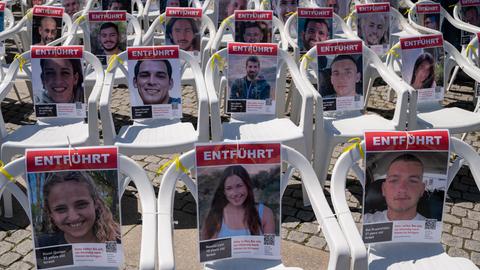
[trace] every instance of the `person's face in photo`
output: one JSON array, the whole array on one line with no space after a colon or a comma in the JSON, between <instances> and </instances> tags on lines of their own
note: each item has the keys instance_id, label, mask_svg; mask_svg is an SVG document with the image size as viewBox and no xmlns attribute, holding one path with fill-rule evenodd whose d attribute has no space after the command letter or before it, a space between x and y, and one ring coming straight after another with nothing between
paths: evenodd
<instances>
[{"instance_id":1,"label":"person's face in photo","mask_svg":"<svg viewBox=\"0 0 480 270\"><path fill-rule=\"evenodd\" d=\"M172 89L173 85L173 81L169 76L167 67L164 61L146 60L141 63L139 67L139 71L137 75L133 80L134 87L138 89L138 92L144 104L168 104L169 98L169 93L168 91Z\"/></svg>"},{"instance_id":2,"label":"person's face in photo","mask_svg":"<svg viewBox=\"0 0 480 270\"><path fill-rule=\"evenodd\" d=\"M234 175L227 177L224 184L224 188L225 196L229 203L233 205L234 206L242 206L246 199L248 195L248 191L246 186L242 179L238 176L237 175Z\"/></svg>"},{"instance_id":3,"label":"person's face in photo","mask_svg":"<svg viewBox=\"0 0 480 270\"><path fill-rule=\"evenodd\" d=\"M384 36L387 29L387 22L385 16L380 14L375 15L370 15L363 17L361 23L363 38L367 45L378 45L381 41Z\"/></svg>"},{"instance_id":4,"label":"person's face in photo","mask_svg":"<svg viewBox=\"0 0 480 270\"><path fill-rule=\"evenodd\" d=\"M43 68L42 71L41 77L44 89L47 91L47 95L56 103L69 103L73 101L75 89L77 85L79 77L79 74L74 72L74 69L70 61L66 59L47 59Z\"/></svg>"},{"instance_id":5,"label":"person's face in photo","mask_svg":"<svg viewBox=\"0 0 480 270\"><path fill-rule=\"evenodd\" d=\"M261 29L257 26L253 26L255 27L251 27L245 28L245 30L243 36L244 42L249 43L258 43L262 41L263 39L263 33Z\"/></svg>"},{"instance_id":6,"label":"person's face in photo","mask_svg":"<svg viewBox=\"0 0 480 270\"><path fill-rule=\"evenodd\" d=\"M233 14L235 10L246 10L247 6L247 0L231 0L228 2L227 9L227 17ZM221 6L220 8L222 8Z\"/></svg>"},{"instance_id":7,"label":"person's face in photo","mask_svg":"<svg viewBox=\"0 0 480 270\"><path fill-rule=\"evenodd\" d=\"M306 50L308 50L315 46L317 42L326 41L329 37L329 32L326 23L322 22L314 21L310 20L308 22L304 32L302 34L303 45Z\"/></svg>"},{"instance_id":8,"label":"person's face in photo","mask_svg":"<svg viewBox=\"0 0 480 270\"><path fill-rule=\"evenodd\" d=\"M93 227L96 219L95 204L86 184L74 181L65 182L59 183L52 187L47 199L48 203L51 221L55 225L62 231L63 231L65 240L69 243L96 242L93 231Z\"/></svg>"},{"instance_id":9,"label":"person's face in photo","mask_svg":"<svg viewBox=\"0 0 480 270\"><path fill-rule=\"evenodd\" d=\"M334 62L331 66L331 82L335 91L337 96L341 97L348 96L355 96L356 92L356 85L360 80L361 74L357 70L357 66L352 60L348 59L345 59Z\"/></svg>"},{"instance_id":10,"label":"person's face in photo","mask_svg":"<svg viewBox=\"0 0 480 270\"><path fill-rule=\"evenodd\" d=\"M46 45L49 43L54 41L56 37L57 33L57 24L55 20L53 18L49 17L44 17L46 18L42 18L41 23L38 29L40 37L40 44L42 45Z\"/></svg>"},{"instance_id":11,"label":"person's face in photo","mask_svg":"<svg viewBox=\"0 0 480 270\"><path fill-rule=\"evenodd\" d=\"M429 17L425 17L424 26L431 29L438 30L439 28L438 22L434 16L427 16Z\"/></svg>"},{"instance_id":12,"label":"person's face in photo","mask_svg":"<svg viewBox=\"0 0 480 270\"><path fill-rule=\"evenodd\" d=\"M246 66L247 76L249 80L255 80L259 73L260 69L260 63L251 61L247 61Z\"/></svg>"},{"instance_id":13,"label":"person's face in photo","mask_svg":"<svg viewBox=\"0 0 480 270\"><path fill-rule=\"evenodd\" d=\"M33 6L38 5L43 5L44 3L44 1L42 0L32 0L32 5L35 5Z\"/></svg>"},{"instance_id":14,"label":"person's face in photo","mask_svg":"<svg viewBox=\"0 0 480 270\"><path fill-rule=\"evenodd\" d=\"M297 8L297 0L276 0L279 1L277 11L278 9L278 16L285 22L288 18L287 14L293 12L295 12ZM275 0L274 1L273 3L276 3Z\"/></svg>"},{"instance_id":15,"label":"person's face in photo","mask_svg":"<svg viewBox=\"0 0 480 270\"><path fill-rule=\"evenodd\" d=\"M401 216L406 214L412 218L417 214L417 205L425 190L425 185L423 182L423 168L421 163L409 161L397 161L392 163L388 169L386 179L384 183L382 183L382 194L385 198L388 208L388 214L390 219L395 220L390 217Z\"/></svg>"},{"instance_id":16,"label":"person's face in photo","mask_svg":"<svg viewBox=\"0 0 480 270\"><path fill-rule=\"evenodd\" d=\"M109 10L125 10L125 8L124 8L122 3L118 2L112 2L110 5Z\"/></svg>"},{"instance_id":17,"label":"person's face in photo","mask_svg":"<svg viewBox=\"0 0 480 270\"><path fill-rule=\"evenodd\" d=\"M464 20L468 23L476 26L480 26L480 17L476 8L471 8L467 10L466 11L464 15Z\"/></svg>"},{"instance_id":18,"label":"person's face in photo","mask_svg":"<svg viewBox=\"0 0 480 270\"><path fill-rule=\"evenodd\" d=\"M338 14L339 10L339 6L337 2L337 0L327 0L326 2L326 6L328 7L332 7L334 11L334 12Z\"/></svg>"},{"instance_id":19,"label":"person's face in photo","mask_svg":"<svg viewBox=\"0 0 480 270\"><path fill-rule=\"evenodd\" d=\"M63 7L65 8L65 12L72 17L76 12L78 12L80 7L79 0L64 0L63 3Z\"/></svg>"},{"instance_id":20,"label":"person's face in photo","mask_svg":"<svg viewBox=\"0 0 480 270\"><path fill-rule=\"evenodd\" d=\"M192 26L192 22L188 19L180 19L176 21L175 22L172 27L172 40L175 45L179 45L180 49L187 51L190 51L194 49L194 44L193 44L195 37L195 35L194 30Z\"/></svg>"},{"instance_id":21,"label":"person's face in photo","mask_svg":"<svg viewBox=\"0 0 480 270\"><path fill-rule=\"evenodd\" d=\"M167 2L166 6L169 7L180 7L180 0L167 0Z\"/></svg>"},{"instance_id":22,"label":"person's face in photo","mask_svg":"<svg viewBox=\"0 0 480 270\"><path fill-rule=\"evenodd\" d=\"M104 49L107 54L112 51L118 48L118 46L120 39L119 33L117 31L114 27L109 27L100 31L99 35L102 48Z\"/></svg>"},{"instance_id":23,"label":"person's face in photo","mask_svg":"<svg viewBox=\"0 0 480 270\"><path fill-rule=\"evenodd\" d=\"M418 67L416 70L415 75L415 80L413 84L414 88L416 89L418 89L422 88L423 82L425 81L432 76L431 71L433 69L432 64L427 61L423 61ZM415 87L415 86L419 86L416 88Z\"/></svg>"}]
</instances>

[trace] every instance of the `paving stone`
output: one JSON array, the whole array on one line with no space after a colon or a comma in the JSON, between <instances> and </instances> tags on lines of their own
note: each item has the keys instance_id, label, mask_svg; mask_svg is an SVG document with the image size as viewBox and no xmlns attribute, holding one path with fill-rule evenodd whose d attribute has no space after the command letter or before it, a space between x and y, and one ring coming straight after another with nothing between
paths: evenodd
<instances>
[{"instance_id":1,"label":"paving stone","mask_svg":"<svg viewBox=\"0 0 480 270\"><path fill-rule=\"evenodd\" d=\"M0 241L4 239L7 235L8 234L4 231L0 231Z\"/></svg>"},{"instance_id":2,"label":"paving stone","mask_svg":"<svg viewBox=\"0 0 480 270\"><path fill-rule=\"evenodd\" d=\"M480 212L472 211L473 210L468 210L468 218L479 221L480 219Z\"/></svg>"},{"instance_id":3,"label":"paving stone","mask_svg":"<svg viewBox=\"0 0 480 270\"><path fill-rule=\"evenodd\" d=\"M458 218L452 215L448 214L444 214L444 222L456 224L458 225L461 224L461 220Z\"/></svg>"},{"instance_id":4,"label":"paving stone","mask_svg":"<svg viewBox=\"0 0 480 270\"><path fill-rule=\"evenodd\" d=\"M17 253L11 251L4 254L0 257L0 265L6 267L10 266L11 264L21 258L21 255Z\"/></svg>"},{"instance_id":5,"label":"paving stone","mask_svg":"<svg viewBox=\"0 0 480 270\"><path fill-rule=\"evenodd\" d=\"M8 237L7 236L4 240L17 244L19 243L26 238L31 235L31 232L26 230L17 230Z\"/></svg>"},{"instance_id":6,"label":"paving stone","mask_svg":"<svg viewBox=\"0 0 480 270\"><path fill-rule=\"evenodd\" d=\"M318 225L315 225L311 223L304 223L300 226L299 231L302 232L312 234L314 234L318 232Z\"/></svg>"},{"instance_id":7,"label":"paving stone","mask_svg":"<svg viewBox=\"0 0 480 270\"><path fill-rule=\"evenodd\" d=\"M451 214L452 214L456 216L462 217L466 217L467 213L467 210L466 209L454 206L453 208L452 206L451 212L450 210Z\"/></svg>"},{"instance_id":8,"label":"paving stone","mask_svg":"<svg viewBox=\"0 0 480 270\"><path fill-rule=\"evenodd\" d=\"M452 225L445 223L443 223L443 226L442 231L445 232L450 233L451 231Z\"/></svg>"},{"instance_id":9,"label":"paving stone","mask_svg":"<svg viewBox=\"0 0 480 270\"><path fill-rule=\"evenodd\" d=\"M310 237L307 242L306 245L314 248L320 249L324 248L327 244L326 240L322 237L317 236L313 235L315 236Z\"/></svg>"},{"instance_id":10,"label":"paving stone","mask_svg":"<svg viewBox=\"0 0 480 270\"><path fill-rule=\"evenodd\" d=\"M281 233L282 239L287 239L289 231L290 230L284 229L286 228L281 228Z\"/></svg>"},{"instance_id":11,"label":"paving stone","mask_svg":"<svg viewBox=\"0 0 480 270\"><path fill-rule=\"evenodd\" d=\"M480 242L480 231L476 230L478 231L474 231L473 234L472 238L476 240L479 240Z\"/></svg>"},{"instance_id":12,"label":"paving stone","mask_svg":"<svg viewBox=\"0 0 480 270\"><path fill-rule=\"evenodd\" d=\"M454 206L470 209L472 209L474 205L473 204L472 202L459 202L454 204L456 205Z\"/></svg>"},{"instance_id":13,"label":"paving stone","mask_svg":"<svg viewBox=\"0 0 480 270\"><path fill-rule=\"evenodd\" d=\"M471 252L471 254L470 258L474 264L476 264L478 267L480 264L480 253L475 252Z\"/></svg>"},{"instance_id":14,"label":"paving stone","mask_svg":"<svg viewBox=\"0 0 480 270\"><path fill-rule=\"evenodd\" d=\"M453 247L462 248L463 242L462 238L450 235L451 234L443 233L442 236L441 242L449 246Z\"/></svg>"},{"instance_id":15,"label":"paving stone","mask_svg":"<svg viewBox=\"0 0 480 270\"><path fill-rule=\"evenodd\" d=\"M15 247L15 251L20 254L24 256L30 252L31 251L32 251L33 244L31 240L29 239L27 239Z\"/></svg>"},{"instance_id":16,"label":"paving stone","mask_svg":"<svg viewBox=\"0 0 480 270\"><path fill-rule=\"evenodd\" d=\"M453 257L460 257L469 258L469 254L465 250L453 247L451 248L449 248L447 254Z\"/></svg>"},{"instance_id":17,"label":"paving stone","mask_svg":"<svg viewBox=\"0 0 480 270\"><path fill-rule=\"evenodd\" d=\"M480 241L472 240L467 240L469 239L465 240L465 244L464 247L469 250L480 252Z\"/></svg>"},{"instance_id":18,"label":"paving stone","mask_svg":"<svg viewBox=\"0 0 480 270\"><path fill-rule=\"evenodd\" d=\"M9 270L24 270L34 268L26 262L20 261L15 262L15 263L8 267Z\"/></svg>"},{"instance_id":19,"label":"paving stone","mask_svg":"<svg viewBox=\"0 0 480 270\"><path fill-rule=\"evenodd\" d=\"M0 244L0 255L1 255L12 249L13 246L15 246L11 243L5 241L1 241Z\"/></svg>"},{"instance_id":20,"label":"paving stone","mask_svg":"<svg viewBox=\"0 0 480 270\"><path fill-rule=\"evenodd\" d=\"M307 234L296 231L290 231L288 235L287 239L293 241L300 243L302 243L306 240L308 236Z\"/></svg>"},{"instance_id":21,"label":"paving stone","mask_svg":"<svg viewBox=\"0 0 480 270\"><path fill-rule=\"evenodd\" d=\"M467 218L462 218L462 225L465 227L470 228L475 230L478 229L478 221L469 219Z\"/></svg>"},{"instance_id":22,"label":"paving stone","mask_svg":"<svg viewBox=\"0 0 480 270\"><path fill-rule=\"evenodd\" d=\"M452 235L459 236L463 238L470 238L472 234L472 230L467 228L459 227L455 226L452 231Z\"/></svg>"},{"instance_id":23,"label":"paving stone","mask_svg":"<svg viewBox=\"0 0 480 270\"><path fill-rule=\"evenodd\" d=\"M288 215L282 223L282 227L289 229L294 229L300 224L300 220L296 218L289 216Z\"/></svg>"}]
</instances>

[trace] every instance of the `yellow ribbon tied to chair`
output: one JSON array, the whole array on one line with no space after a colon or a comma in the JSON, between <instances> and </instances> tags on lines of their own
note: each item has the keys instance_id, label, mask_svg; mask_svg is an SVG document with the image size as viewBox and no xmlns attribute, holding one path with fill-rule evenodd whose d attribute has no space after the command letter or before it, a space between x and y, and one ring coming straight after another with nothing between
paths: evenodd
<instances>
[{"instance_id":1,"label":"yellow ribbon tied to chair","mask_svg":"<svg viewBox=\"0 0 480 270\"><path fill-rule=\"evenodd\" d=\"M472 44L468 44L466 48L466 52L467 56L470 51L474 52L472 53L476 55L477 54L476 49Z\"/></svg>"},{"instance_id":2,"label":"yellow ribbon tied to chair","mask_svg":"<svg viewBox=\"0 0 480 270\"><path fill-rule=\"evenodd\" d=\"M7 184L11 182L11 183L15 183L16 181L14 177L4 168L4 162L0 160L0 173L4 175L10 182L8 182L1 188L0 189L0 194L3 193L4 189L5 189Z\"/></svg>"},{"instance_id":3,"label":"yellow ribbon tied to chair","mask_svg":"<svg viewBox=\"0 0 480 270\"><path fill-rule=\"evenodd\" d=\"M177 154L178 155L174 155L174 157L170 160L164 164L157 170L156 175L157 176L161 174L169 165L174 164L176 165L176 169L177 171L181 170L186 174L188 174L189 170L182 164L180 160L180 156Z\"/></svg>"},{"instance_id":4,"label":"yellow ribbon tied to chair","mask_svg":"<svg viewBox=\"0 0 480 270\"><path fill-rule=\"evenodd\" d=\"M354 12L353 11L343 19L345 20L343 21L346 21L350 18L352 18L353 20L354 16Z\"/></svg>"},{"instance_id":5,"label":"yellow ribbon tied to chair","mask_svg":"<svg viewBox=\"0 0 480 270\"><path fill-rule=\"evenodd\" d=\"M411 9L409 8L407 8L403 15L406 15L410 13L411 11Z\"/></svg>"},{"instance_id":6,"label":"yellow ribbon tied to chair","mask_svg":"<svg viewBox=\"0 0 480 270\"><path fill-rule=\"evenodd\" d=\"M305 70L308 67L309 63L313 61L314 60L313 57L309 56L306 54L304 54L304 55L300 57L299 61L301 62L305 59L306 59L305 66Z\"/></svg>"},{"instance_id":7,"label":"yellow ribbon tied to chair","mask_svg":"<svg viewBox=\"0 0 480 270\"><path fill-rule=\"evenodd\" d=\"M110 58L108 62L108 65L106 71L109 72L113 69L115 62L117 61L121 64L125 63L124 62L117 54L113 54Z\"/></svg>"},{"instance_id":8,"label":"yellow ribbon tied to chair","mask_svg":"<svg viewBox=\"0 0 480 270\"><path fill-rule=\"evenodd\" d=\"M78 24L77 25L79 24L86 19L85 16L86 15L82 15L78 17L74 22L74 24Z\"/></svg>"},{"instance_id":9,"label":"yellow ribbon tied to chair","mask_svg":"<svg viewBox=\"0 0 480 270\"><path fill-rule=\"evenodd\" d=\"M213 71L215 67L215 64L216 62L220 70L223 70L225 63L223 58L217 53L216 53L212 56L213 60L210 65L212 71Z\"/></svg>"},{"instance_id":10,"label":"yellow ribbon tied to chair","mask_svg":"<svg viewBox=\"0 0 480 270\"><path fill-rule=\"evenodd\" d=\"M230 15L232 16L226 18L221 22L221 26L225 24L230 27L233 28L233 26L230 20L231 17L233 17L233 15Z\"/></svg>"},{"instance_id":11,"label":"yellow ribbon tied to chair","mask_svg":"<svg viewBox=\"0 0 480 270\"><path fill-rule=\"evenodd\" d=\"M394 46L387 51L387 55L391 55L395 58L399 58L401 56L396 52L396 48L398 48L398 46Z\"/></svg>"},{"instance_id":12,"label":"yellow ribbon tied to chair","mask_svg":"<svg viewBox=\"0 0 480 270\"><path fill-rule=\"evenodd\" d=\"M22 55L18 53L16 55L15 53L14 60L17 59L19 63L19 67L20 71L23 71L23 67L26 62L26 59L22 57Z\"/></svg>"},{"instance_id":13,"label":"yellow ribbon tied to chair","mask_svg":"<svg viewBox=\"0 0 480 270\"><path fill-rule=\"evenodd\" d=\"M349 139L348 142L348 143L352 143L352 144L345 148L342 153L348 152L356 148L360 149L359 150L359 152L362 158L364 157L364 152L361 146L361 143L362 139L358 137L354 137L356 138Z\"/></svg>"}]
</instances>

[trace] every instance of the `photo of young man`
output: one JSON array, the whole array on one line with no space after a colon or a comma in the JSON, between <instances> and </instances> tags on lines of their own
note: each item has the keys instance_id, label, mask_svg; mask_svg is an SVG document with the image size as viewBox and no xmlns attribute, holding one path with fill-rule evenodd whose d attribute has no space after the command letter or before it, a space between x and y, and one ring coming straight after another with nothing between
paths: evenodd
<instances>
[{"instance_id":1,"label":"photo of young man","mask_svg":"<svg viewBox=\"0 0 480 270\"><path fill-rule=\"evenodd\" d=\"M79 12L82 5L81 4L81 0L63 0L63 4L62 4L65 10L65 14L66 13L72 18L75 13Z\"/></svg>"},{"instance_id":2,"label":"photo of young man","mask_svg":"<svg viewBox=\"0 0 480 270\"><path fill-rule=\"evenodd\" d=\"M275 15L281 20L285 23L290 15L297 11L298 5L299 0L271 0L272 5L271 5Z\"/></svg>"},{"instance_id":3,"label":"photo of young man","mask_svg":"<svg viewBox=\"0 0 480 270\"><path fill-rule=\"evenodd\" d=\"M200 51L200 31L199 20L192 18L168 18L166 26L166 45L179 45L180 49L187 51Z\"/></svg>"},{"instance_id":4,"label":"photo of young man","mask_svg":"<svg viewBox=\"0 0 480 270\"><path fill-rule=\"evenodd\" d=\"M241 78L234 80L230 92L230 99L255 99L264 100L270 97L270 90L271 88L268 82L259 74L261 69L260 64L260 59L256 56L251 56L246 59L245 65L245 75Z\"/></svg>"},{"instance_id":5,"label":"photo of young man","mask_svg":"<svg viewBox=\"0 0 480 270\"><path fill-rule=\"evenodd\" d=\"M300 46L300 50L305 52L309 50L313 47L319 42L325 41L331 38L330 27L329 23L324 19L316 19L306 18L304 24L303 30L300 34L301 40Z\"/></svg>"},{"instance_id":6,"label":"photo of young man","mask_svg":"<svg viewBox=\"0 0 480 270\"><path fill-rule=\"evenodd\" d=\"M120 36L118 25L112 22L106 22L101 25L98 33L97 38L101 47L101 50L94 54L103 55L108 55L119 54L122 50L119 48L121 35Z\"/></svg>"}]
</instances>

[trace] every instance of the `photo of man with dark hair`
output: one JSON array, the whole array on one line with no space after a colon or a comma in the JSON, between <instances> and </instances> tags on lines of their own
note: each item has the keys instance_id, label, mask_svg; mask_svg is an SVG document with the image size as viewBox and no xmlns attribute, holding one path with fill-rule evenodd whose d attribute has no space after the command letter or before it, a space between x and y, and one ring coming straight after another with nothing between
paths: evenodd
<instances>
[{"instance_id":1,"label":"photo of man with dark hair","mask_svg":"<svg viewBox=\"0 0 480 270\"><path fill-rule=\"evenodd\" d=\"M62 18L45 17L41 17L38 25L34 25L33 31L38 34L33 35L34 40L33 41L33 45L46 45L57 39L61 37L61 24Z\"/></svg>"},{"instance_id":2,"label":"photo of man with dark hair","mask_svg":"<svg viewBox=\"0 0 480 270\"><path fill-rule=\"evenodd\" d=\"M270 97L270 86L268 82L260 75L260 62L258 56L253 56L248 57L245 63L245 68L246 74L244 77L234 80L231 88L230 95L230 99L255 99L264 100Z\"/></svg>"},{"instance_id":3,"label":"photo of man with dark hair","mask_svg":"<svg viewBox=\"0 0 480 270\"><path fill-rule=\"evenodd\" d=\"M192 18L181 18L176 17L172 18L168 18L166 26L166 45L179 45L180 49L187 51L199 51L201 38L200 37L200 29L199 20Z\"/></svg>"},{"instance_id":4,"label":"photo of man with dark hair","mask_svg":"<svg viewBox=\"0 0 480 270\"><path fill-rule=\"evenodd\" d=\"M300 50L305 52L309 50L316 45L316 43L330 39L331 35L330 31L331 31L329 23L324 19L317 19L307 18L304 23L303 30L300 34L300 38L301 42Z\"/></svg>"}]
</instances>

